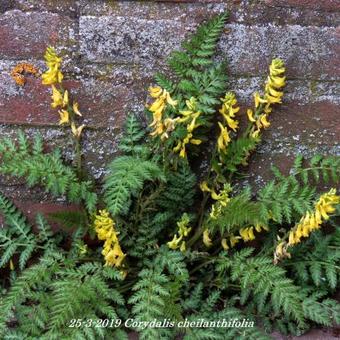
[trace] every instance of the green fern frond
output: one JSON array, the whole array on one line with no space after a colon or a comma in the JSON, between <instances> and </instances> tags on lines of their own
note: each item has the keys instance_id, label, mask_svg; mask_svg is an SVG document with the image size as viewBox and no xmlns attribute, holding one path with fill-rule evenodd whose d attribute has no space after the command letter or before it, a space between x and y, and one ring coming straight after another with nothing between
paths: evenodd
<instances>
[{"instance_id":1,"label":"green fern frond","mask_svg":"<svg viewBox=\"0 0 340 340\"><path fill-rule=\"evenodd\" d=\"M153 181L157 180L161 181L165 181L164 174L157 164L150 161L143 160L129 156L122 156L115 159L109 166L109 173L105 180L104 187L105 192L104 195L104 199L107 206L112 215L125 214L128 212L131 202L131 196L135 196L143 187L145 181Z\"/></svg>"}]
</instances>

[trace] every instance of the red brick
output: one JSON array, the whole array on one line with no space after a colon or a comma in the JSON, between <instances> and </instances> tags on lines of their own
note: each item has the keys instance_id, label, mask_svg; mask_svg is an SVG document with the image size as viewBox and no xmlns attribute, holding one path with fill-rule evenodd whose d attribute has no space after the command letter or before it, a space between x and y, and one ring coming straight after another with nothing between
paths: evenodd
<instances>
[{"instance_id":1,"label":"red brick","mask_svg":"<svg viewBox=\"0 0 340 340\"><path fill-rule=\"evenodd\" d=\"M302 7L315 9L320 10L339 11L340 9L340 1L338 0L265 0L265 3L270 5L286 7Z\"/></svg>"},{"instance_id":2,"label":"red brick","mask_svg":"<svg viewBox=\"0 0 340 340\"><path fill-rule=\"evenodd\" d=\"M71 97L79 103L80 109L88 126L105 127L112 125L120 127L126 113L129 109L129 105L136 104L135 96L131 88L123 84L114 86L110 81L90 80L70 80L63 83L65 88L70 89ZM41 84L41 80L36 78L28 77L25 86L9 94L4 93L0 93L0 123L13 124L52 125L58 125L59 117L57 109L51 108L51 88ZM1 86L1 80L5 81L4 76L0 76L0 88ZM13 80L9 80L7 74L7 82Z\"/></svg>"},{"instance_id":3,"label":"red brick","mask_svg":"<svg viewBox=\"0 0 340 340\"><path fill-rule=\"evenodd\" d=\"M75 28L74 22L70 18L51 13L44 13L34 12L26 13L16 10L12 10L0 15L0 55L4 58L13 58L17 59L34 57L41 58L47 46L59 44L64 46L68 46L75 43L73 35Z\"/></svg>"}]
</instances>

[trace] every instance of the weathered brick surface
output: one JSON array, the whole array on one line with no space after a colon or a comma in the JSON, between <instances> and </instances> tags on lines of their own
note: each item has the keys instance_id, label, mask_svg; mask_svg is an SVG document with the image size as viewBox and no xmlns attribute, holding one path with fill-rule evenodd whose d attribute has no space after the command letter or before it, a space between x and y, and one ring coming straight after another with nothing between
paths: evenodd
<instances>
[{"instance_id":1,"label":"weathered brick surface","mask_svg":"<svg viewBox=\"0 0 340 340\"><path fill-rule=\"evenodd\" d=\"M340 1L338 0L321 0L323 1L317 0L265 0L265 3L276 6L293 7L300 7L313 8L319 10L340 11Z\"/></svg>"},{"instance_id":2,"label":"weathered brick surface","mask_svg":"<svg viewBox=\"0 0 340 340\"><path fill-rule=\"evenodd\" d=\"M41 58L47 45L62 45L70 51L72 51L76 43L75 28L76 30L75 22L68 18L54 13L36 12L23 12L19 10L12 10L0 15L0 57L12 59L23 58Z\"/></svg>"},{"instance_id":3,"label":"weathered brick surface","mask_svg":"<svg viewBox=\"0 0 340 340\"><path fill-rule=\"evenodd\" d=\"M338 29L327 27L318 27L310 26L304 27L299 25L279 26L270 24L261 26L253 25L254 26L235 24L226 25L230 30L229 34L224 35L220 43L221 50L227 57L230 63L230 73L237 75L254 75L265 72L268 64L273 57L281 57L287 63L287 76L293 78L308 78L329 80L332 79L338 80L340 76L340 64L339 53L340 39Z\"/></svg>"},{"instance_id":4,"label":"weathered brick surface","mask_svg":"<svg viewBox=\"0 0 340 340\"><path fill-rule=\"evenodd\" d=\"M166 69L164 62L171 51L179 47L184 38L206 19L225 10L230 11L230 18L219 46L219 55L229 61L230 86L238 96L243 112L239 119L244 120L244 111L252 102L252 93L262 88L269 61L274 57L281 57L286 61L288 78L283 105L272 113L270 129L264 132L263 143L251 160L249 182L258 185L269 178L270 164L277 164L287 170L295 154L299 152L310 157L313 153L340 154L339 143L340 134L339 108L340 98L339 65L340 9L338 0L259 0L210 1L178 0L159 1L47 0L10 0L0 2L0 136L15 136L18 129L23 128L31 137L39 132L44 135L49 146L65 146L64 155L67 160L73 159L70 131L58 127L58 113L50 107L50 90L33 77L29 77L25 87L19 88L10 77L10 69L19 62L28 61L45 70L42 58L46 45L54 44L63 55L66 86L78 100L88 129L84 132L83 149L85 166L98 181L104 176L106 164L117 154L117 145L126 113L134 111L142 117L148 88L155 72ZM51 203L53 198L35 187L25 192L22 180L8 182L3 176L0 180L0 191L17 200L38 203L46 200Z\"/></svg>"}]
</instances>

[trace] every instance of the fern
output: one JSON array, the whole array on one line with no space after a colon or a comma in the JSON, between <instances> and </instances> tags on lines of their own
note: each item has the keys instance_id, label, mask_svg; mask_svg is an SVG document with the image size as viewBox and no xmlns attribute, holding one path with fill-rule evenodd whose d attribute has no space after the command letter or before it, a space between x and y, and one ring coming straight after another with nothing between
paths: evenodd
<instances>
[{"instance_id":1,"label":"fern","mask_svg":"<svg viewBox=\"0 0 340 340\"><path fill-rule=\"evenodd\" d=\"M36 247L37 243L29 225L24 217L10 201L0 194L0 212L4 213L6 226L0 229L0 252L1 256L0 261L0 267L4 267L16 253L20 253L19 260L19 266L21 270L24 268L29 258L32 254Z\"/></svg>"},{"instance_id":2,"label":"fern","mask_svg":"<svg viewBox=\"0 0 340 340\"><path fill-rule=\"evenodd\" d=\"M11 139L5 139L0 142L0 154L2 157L2 161L0 165L0 173L12 176L21 177L25 178L27 185L31 187L38 184L44 186L47 192L51 193L55 196L67 195L67 198L72 202L79 203L82 199L90 212L94 211L97 200L97 195L91 191L92 184L88 181L79 182L74 169L65 165L64 166L59 149L49 153L44 153L40 136L35 137L33 145L31 146L24 134L20 131L18 141L18 145L15 145Z\"/></svg>"},{"instance_id":3,"label":"fern","mask_svg":"<svg viewBox=\"0 0 340 340\"><path fill-rule=\"evenodd\" d=\"M105 192L104 199L109 211L114 215L121 214L125 214L128 212L131 202L131 196L137 194L143 187L144 182L156 180L165 181L164 174L157 164L150 161L143 160L129 156L122 156L115 159L109 166L109 175L105 178L104 188Z\"/></svg>"},{"instance_id":4,"label":"fern","mask_svg":"<svg viewBox=\"0 0 340 340\"><path fill-rule=\"evenodd\" d=\"M337 228L336 232L330 235L323 235L321 231L314 232L305 242L293 247L290 251L292 255L291 259L286 260L281 264L286 268L291 270L295 280L302 285L313 285L317 287L322 287L334 290L338 286L339 270L338 264L340 259L340 244L339 239L340 229Z\"/></svg>"},{"instance_id":5,"label":"fern","mask_svg":"<svg viewBox=\"0 0 340 340\"><path fill-rule=\"evenodd\" d=\"M287 316L293 318L301 326L305 324L302 302L303 302L299 287L294 285L292 281L286 277L286 272L280 267L273 265L272 259L264 256L256 256L249 259L250 251L244 250L241 252L237 253L232 256L223 256L217 263L217 271L224 275L228 272L231 276L232 281L240 283L240 303L245 304L251 298L253 303L261 313L267 303L270 303L271 309L274 315L278 316L282 313Z\"/></svg>"},{"instance_id":6,"label":"fern","mask_svg":"<svg viewBox=\"0 0 340 340\"><path fill-rule=\"evenodd\" d=\"M228 202L227 206L222 209L220 215L215 219L209 220L209 228L212 230L220 230L221 235L228 231L228 233L236 231L245 226L250 225L254 225L258 224L262 225L266 225L268 221L269 215L261 213L261 205L251 199L251 193L249 188L242 192L238 195L234 197Z\"/></svg>"},{"instance_id":7,"label":"fern","mask_svg":"<svg viewBox=\"0 0 340 340\"><path fill-rule=\"evenodd\" d=\"M145 132L143 128L135 115L131 114L127 116L124 129L124 134L119 144L119 149L124 152L125 155L131 155L135 156L140 155L142 156L148 153L146 146L142 143L145 137Z\"/></svg>"},{"instance_id":8,"label":"fern","mask_svg":"<svg viewBox=\"0 0 340 340\"><path fill-rule=\"evenodd\" d=\"M227 16L225 13L216 17L205 24L201 25L195 34L191 38L190 40L183 43L181 47L185 48L183 52L174 52L169 60L169 64L179 77L191 77L203 69L212 64L212 58L214 54L218 40L220 36L226 20Z\"/></svg>"},{"instance_id":9,"label":"fern","mask_svg":"<svg viewBox=\"0 0 340 340\"><path fill-rule=\"evenodd\" d=\"M132 310L135 319L145 321L159 320L163 318L165 305L165 300L171 293L165 288L167 283L169 282L168 278L157 269L143 269L139 274L139 280L132 289L136 292L129 298L129 303L133 305ZM170 330L154 328L148 327L140 331L140 339L158 339Z\"/></svg>"},{"instance_id":10,"label":"fern","mask_svg":"<svg viewBox=\"0 0 340 340\"><path fill-rule=\"evenodd\" d=\"M313 201L315 197L315 188L307 186L301 186L297 180L293 177L286 178L282 178L277 184L273 181L270 182L258 191L257 199L261 206L261 214L265 217L269 211L273 220L281 224L285 221L291 223L294 216L297 218L312 208Z\"/></svg>"}]
</instances>

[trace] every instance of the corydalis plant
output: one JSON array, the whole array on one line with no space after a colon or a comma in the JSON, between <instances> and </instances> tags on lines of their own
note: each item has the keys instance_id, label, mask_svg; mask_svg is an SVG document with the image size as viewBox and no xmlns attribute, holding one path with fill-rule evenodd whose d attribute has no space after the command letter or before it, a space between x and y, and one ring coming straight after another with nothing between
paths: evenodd
<instances>
[{"instance_id":1,"label":"corydalis plant","mask_svg":"<svg viewBox=\"0 0 340 340\"><path fill-rule=\"evenodd\" d=\"M151 99L146 111L150 120L147 129L142 126L135 115L128 115L119 148L122 154L110 162L100 195L96 194L90 181L84 181L85 176L64 163L60 151L47 152L40 137L32 145L21 132L17 143L9 139L0 140L0 173L25 178L29 186L40 185L55 197L64 197L79 204L79 211L62 211L51 216L64 226L75 227L68 233L54 233L42 216L37 217L37 233L9 200L0 194L0 209L5 217L5 227L0 229L0 265L11 270L11 276L6 273L0 298L0 335L11 338L68 339L127 338L126 331L137 330L141 339L175 339L181 336L185 339L267 339L274 328L283 333L301 333L314 324L330 325L340 321L340 307L332 297L338 285L339 229L333 217L338 214L339 198L335 189L319 194L320 183L338 183L340 164L339 157L324 157L317 155L307 162L298 156L288 177L273 168L274 179L255 192L250 187L234 190L238 178L261 139L263 129L269 128L271 110L282 101L285 81L283 61L275 59L271 62L263 94L254 93L254 107L241 113L235 94L228 89L225 63L216 63L214 59L216 44L223 31L226 15L219 15L200 27L195 35L170 57L169 66L176 74L169 79L160 73L156 77L156 84L149 89ZM72 131L72 121L78 118L68 92L62 88L61 58L50 47L46 56L48 69L43 78L52 87L52 106L67 111L60 117ZM173 328L141 328L120 323L119 328L87 327L89 320L120 319L148 322L166 319L175 323ZM180 328L177 323L185 320L192 322L243 319L256 323L254 328ZM199 178L195 174L204 157L207 170ZM239 122L241 115L248 119L248 125L241 131ZM80 327L70 327L70 320L75 323Z\"/></svg>"}]
</instances>

